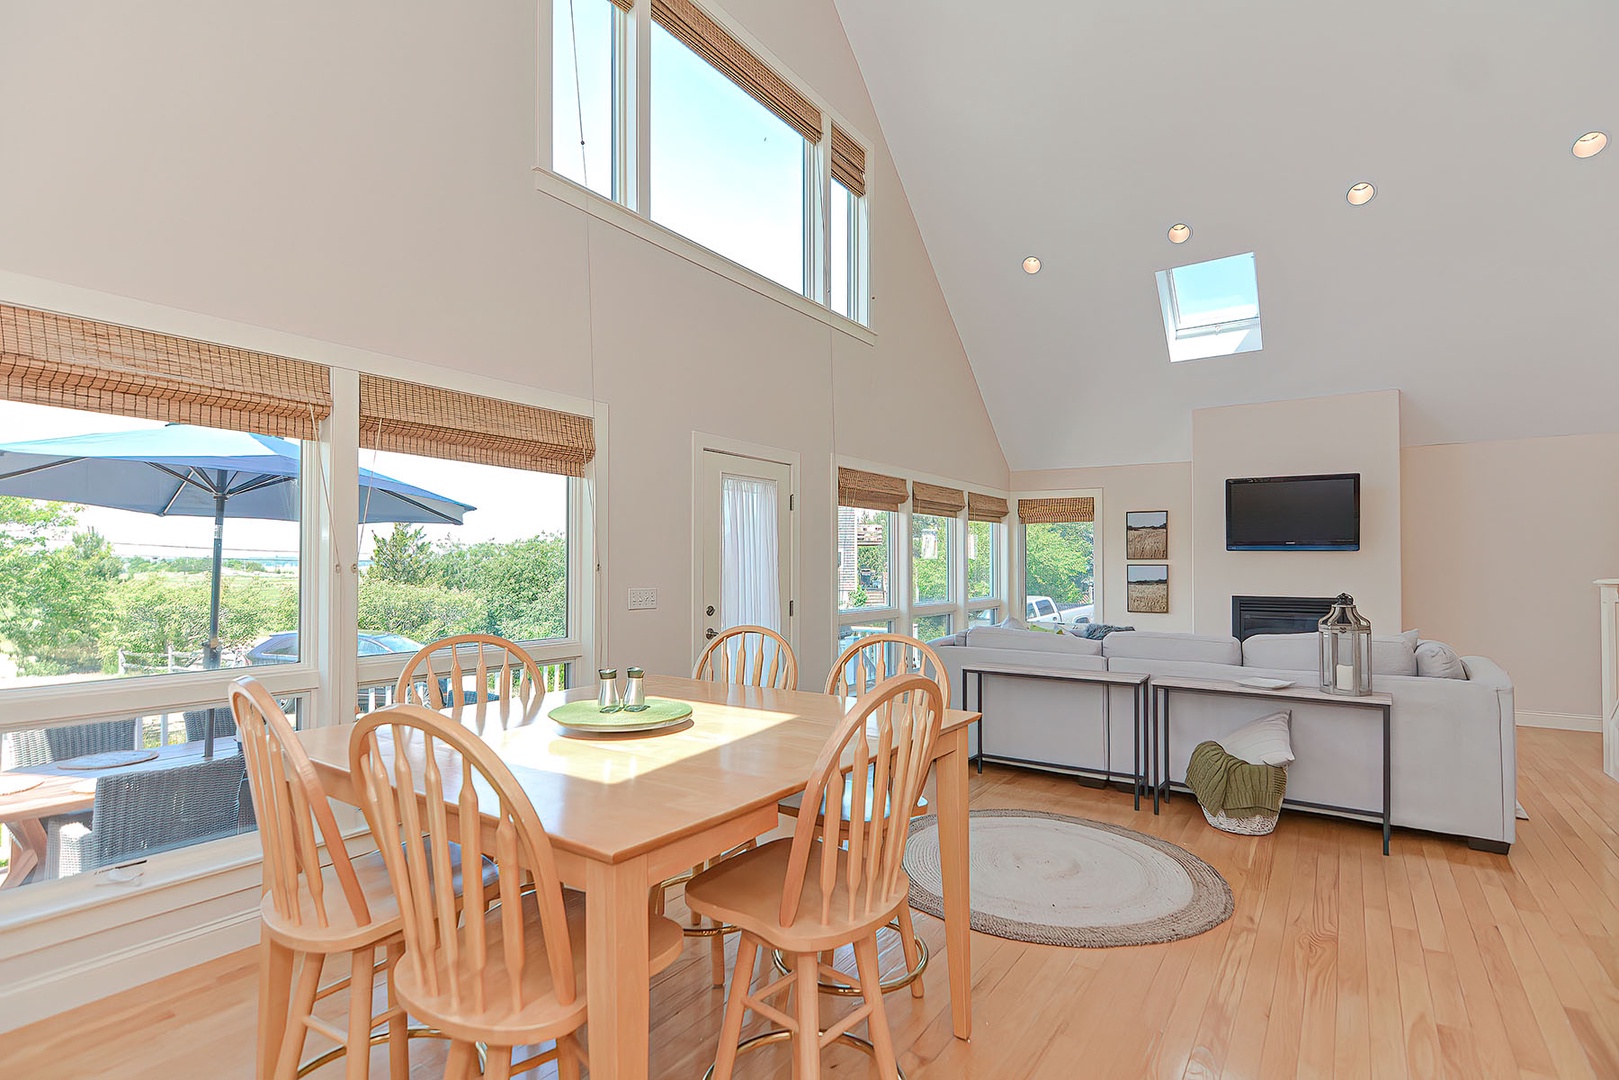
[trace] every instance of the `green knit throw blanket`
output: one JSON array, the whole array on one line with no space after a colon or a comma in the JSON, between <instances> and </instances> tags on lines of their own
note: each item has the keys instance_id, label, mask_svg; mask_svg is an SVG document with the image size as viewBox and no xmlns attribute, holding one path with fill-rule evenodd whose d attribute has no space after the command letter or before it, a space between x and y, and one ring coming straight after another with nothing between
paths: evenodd
<instances>
[{"instance_id":1,"label":"green knit throw blanket","mask_svg":"<svg viewBox=\"0 0 1619 1080\"><path fill-rule=\"evenodd\" d=\"M1276 814L1280 810L1286 787L1286 768L1264 764L1250 764L1230 754L1214 741L1204 741L1193 750L1187 770L1186 783L1207 811L1237 819Z\"/></svg>"}]
</instances>

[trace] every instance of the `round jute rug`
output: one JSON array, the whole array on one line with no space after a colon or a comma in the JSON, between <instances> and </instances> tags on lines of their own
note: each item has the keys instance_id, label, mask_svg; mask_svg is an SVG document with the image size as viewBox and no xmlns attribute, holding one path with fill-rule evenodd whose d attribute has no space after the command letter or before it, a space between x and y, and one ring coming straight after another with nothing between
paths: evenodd
<instances>
[{"instance_id":1,"label":"round jute rug","mask_svg":"<svg viewBox=\"0 0 1619 1080\"><path fill-rule=\"evenodd\" d=\"M1159 943L1192 937L1221 924L1233 913L1233 897L1228 883L1207 863L1174 844L1108 823L1033 810L973 810L970 815L971 926L974 930L1012 940L1073 947L1094 948ZM910 905L921 912L943 917L937 819L927 815L912 820L904 866L911 879Z\"/></svg>"}]
</instances>

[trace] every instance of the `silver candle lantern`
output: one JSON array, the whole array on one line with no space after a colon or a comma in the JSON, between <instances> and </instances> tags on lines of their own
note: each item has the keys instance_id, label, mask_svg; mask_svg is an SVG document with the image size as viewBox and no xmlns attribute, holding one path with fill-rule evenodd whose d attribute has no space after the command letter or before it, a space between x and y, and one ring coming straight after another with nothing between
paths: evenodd
<instances>
[{"instance_id":1,"label":"silver candle lantern","mask_svg":"<svg viewBox=\"0 0 1619 1080\"><path fill-rule=\"evenodd\" d=\"M1351 594L1341 593L1337 597L1329 613L1319 621L1320 669L1320 688L1323 692L1342 695L1359 696L1371 693L1371 623L1358 612Z\"/></svg>"}]
</instances>

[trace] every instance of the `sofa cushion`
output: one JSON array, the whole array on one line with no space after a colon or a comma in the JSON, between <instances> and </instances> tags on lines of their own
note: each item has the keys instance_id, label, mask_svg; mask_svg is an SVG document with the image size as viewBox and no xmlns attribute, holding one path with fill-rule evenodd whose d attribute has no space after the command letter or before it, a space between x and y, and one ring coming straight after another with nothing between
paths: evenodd
<instances>
[{"instance_id":1,"label":"sofa cushion","mask_svg":"<svg viewBox=\"0 0 1619 1080\"><path fill-rule=\"evenodd\" d=\"M968 631L967 642L968 647L1007 649L1032 652L1074 655L1099 655L1102 651L1102 643L1066 634L993 627L973 627Z\"/></svg>"},{"instance_id":2,"label":"sofa cushion","mask_svg":"<svg viewBox=\"0 0 1619 1080\"><path fill-rule=\"evenodd\" d=\"M1228 753L1252 765L1263 764L1275 766L1285 766L1295 760L1290 741L1290 712L1283 710L1252 721L1215 741Z\"/></svg>"},{"instance_id":3,"label":"sofa cushion","mask_svg":"<svg viewBox=\"0 0 1619 1080\"><path fill-rule=\"evenodd\" d=\"M1236 665L1242 664L1242 647L1234 637L1135 631L1110 634L1102 641L1103 655L1110 658L1167 660Z\"/></svg>"},{"instance_id":4,"label":"sofa cushion","mask_svg":"<svg viewBox=\"0 0 1619 1080\"><path fill-rule=\"evenodd\" d=\"M1015 616L1009 615L994 625L999 628L1008 629L1023 630L1027 630L1027 625L1024 620Z\"/></svg>"},{"instance_id":5,"label":"sofa cushion","mask_svg":"<svg viewBox=\"0 0 1619 1080\"><path fill-rule=\"evenodd\" d=\"M1466 668L1458 654L1448 645L1439 641L1421 640L1417 645L1415 652L1417 675L1426 677L1464 680L1468 678Z\"/></svg>"},{"instance_id":6,"label":"sofa cushion","mask_svg":"<svg viewBox=\"0 0 1619 1080\"><path fill-rule=\"evenodd\" d=\"M1242 666L1307 671L1319 671L1320 641L1318 633L1283 635L1253 635L1241 643ZM1371 664L1373 675L1418 675L1416 652L1419 631L1409 631L1397 637L1373 637L1371 647Z\"/></svg>"}]
</instances>

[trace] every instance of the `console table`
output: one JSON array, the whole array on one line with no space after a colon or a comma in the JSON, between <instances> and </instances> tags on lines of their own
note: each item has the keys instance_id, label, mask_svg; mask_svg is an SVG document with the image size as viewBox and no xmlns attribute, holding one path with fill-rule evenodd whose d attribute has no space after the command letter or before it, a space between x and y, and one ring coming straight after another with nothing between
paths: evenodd
<instances>
[{"instance_id":1,"label":"console table","mask_svg":"<svg viewBox=\"0 0 1619 1080\"><path fill-rule=\"evenodd\" d=\"M1603 760L1606 776L1619 781L1619 579L1600 579L1593 583L1600 588L1601 618L1602 709L1600 720L1603 739Z\"/></svg>"},{"instance_id":2,"label":"console table","mask_svg":"<svg viewBox=\"0 0 1619 1080\"><path fill-rule=\"evenodd\" d=\"M1139 810L1147 776L1142 768L1147 696L1149 676L1136 673L1048 668L1014 664L980 663L963 667L961 708L968 709L968 676L976 676L977 704L970 711L982 713L983 676L987 674L1006 677L1090 683L1106 687L1127 686L1132 690L1132 727L1134 734L1134 765L1133 778L1135 809ZM1104 714L1106 758L1103 770L1020 758L988 755L992 761L1101 776L1110 784L1116 772L1111 768L1111 692L1104 692ZM979 726L979 746L975 759L980 775L983 769L988 724L981 720Z\"/></svg>"},{"instance_id":3,"label":"console table","mask_svg":"<svg viewBox=\"0 0 1619 1080\"><path fill-rule=\"evenodd\" d=\"M1383 854L1389 855L1391 832L1391 720L1392 696L1383 692L1357 696L1330 694L1313 687L1296 686L1270 690L1242 686L1232 681L1160 676L1151 679L1152 702L1149 743L1154 813L1159 813L1160 795L1167 803L1172 782L1168 776L1169 742L1171 723L1170 703L1174 694L1236 696L1333 706L1380 713L1382 722L1382 804L1380 810L1356 807L1348 807L1284 799L1284 805L1352 814L1381 820L1383 834Z\"/></svg>"}]
</instances>

